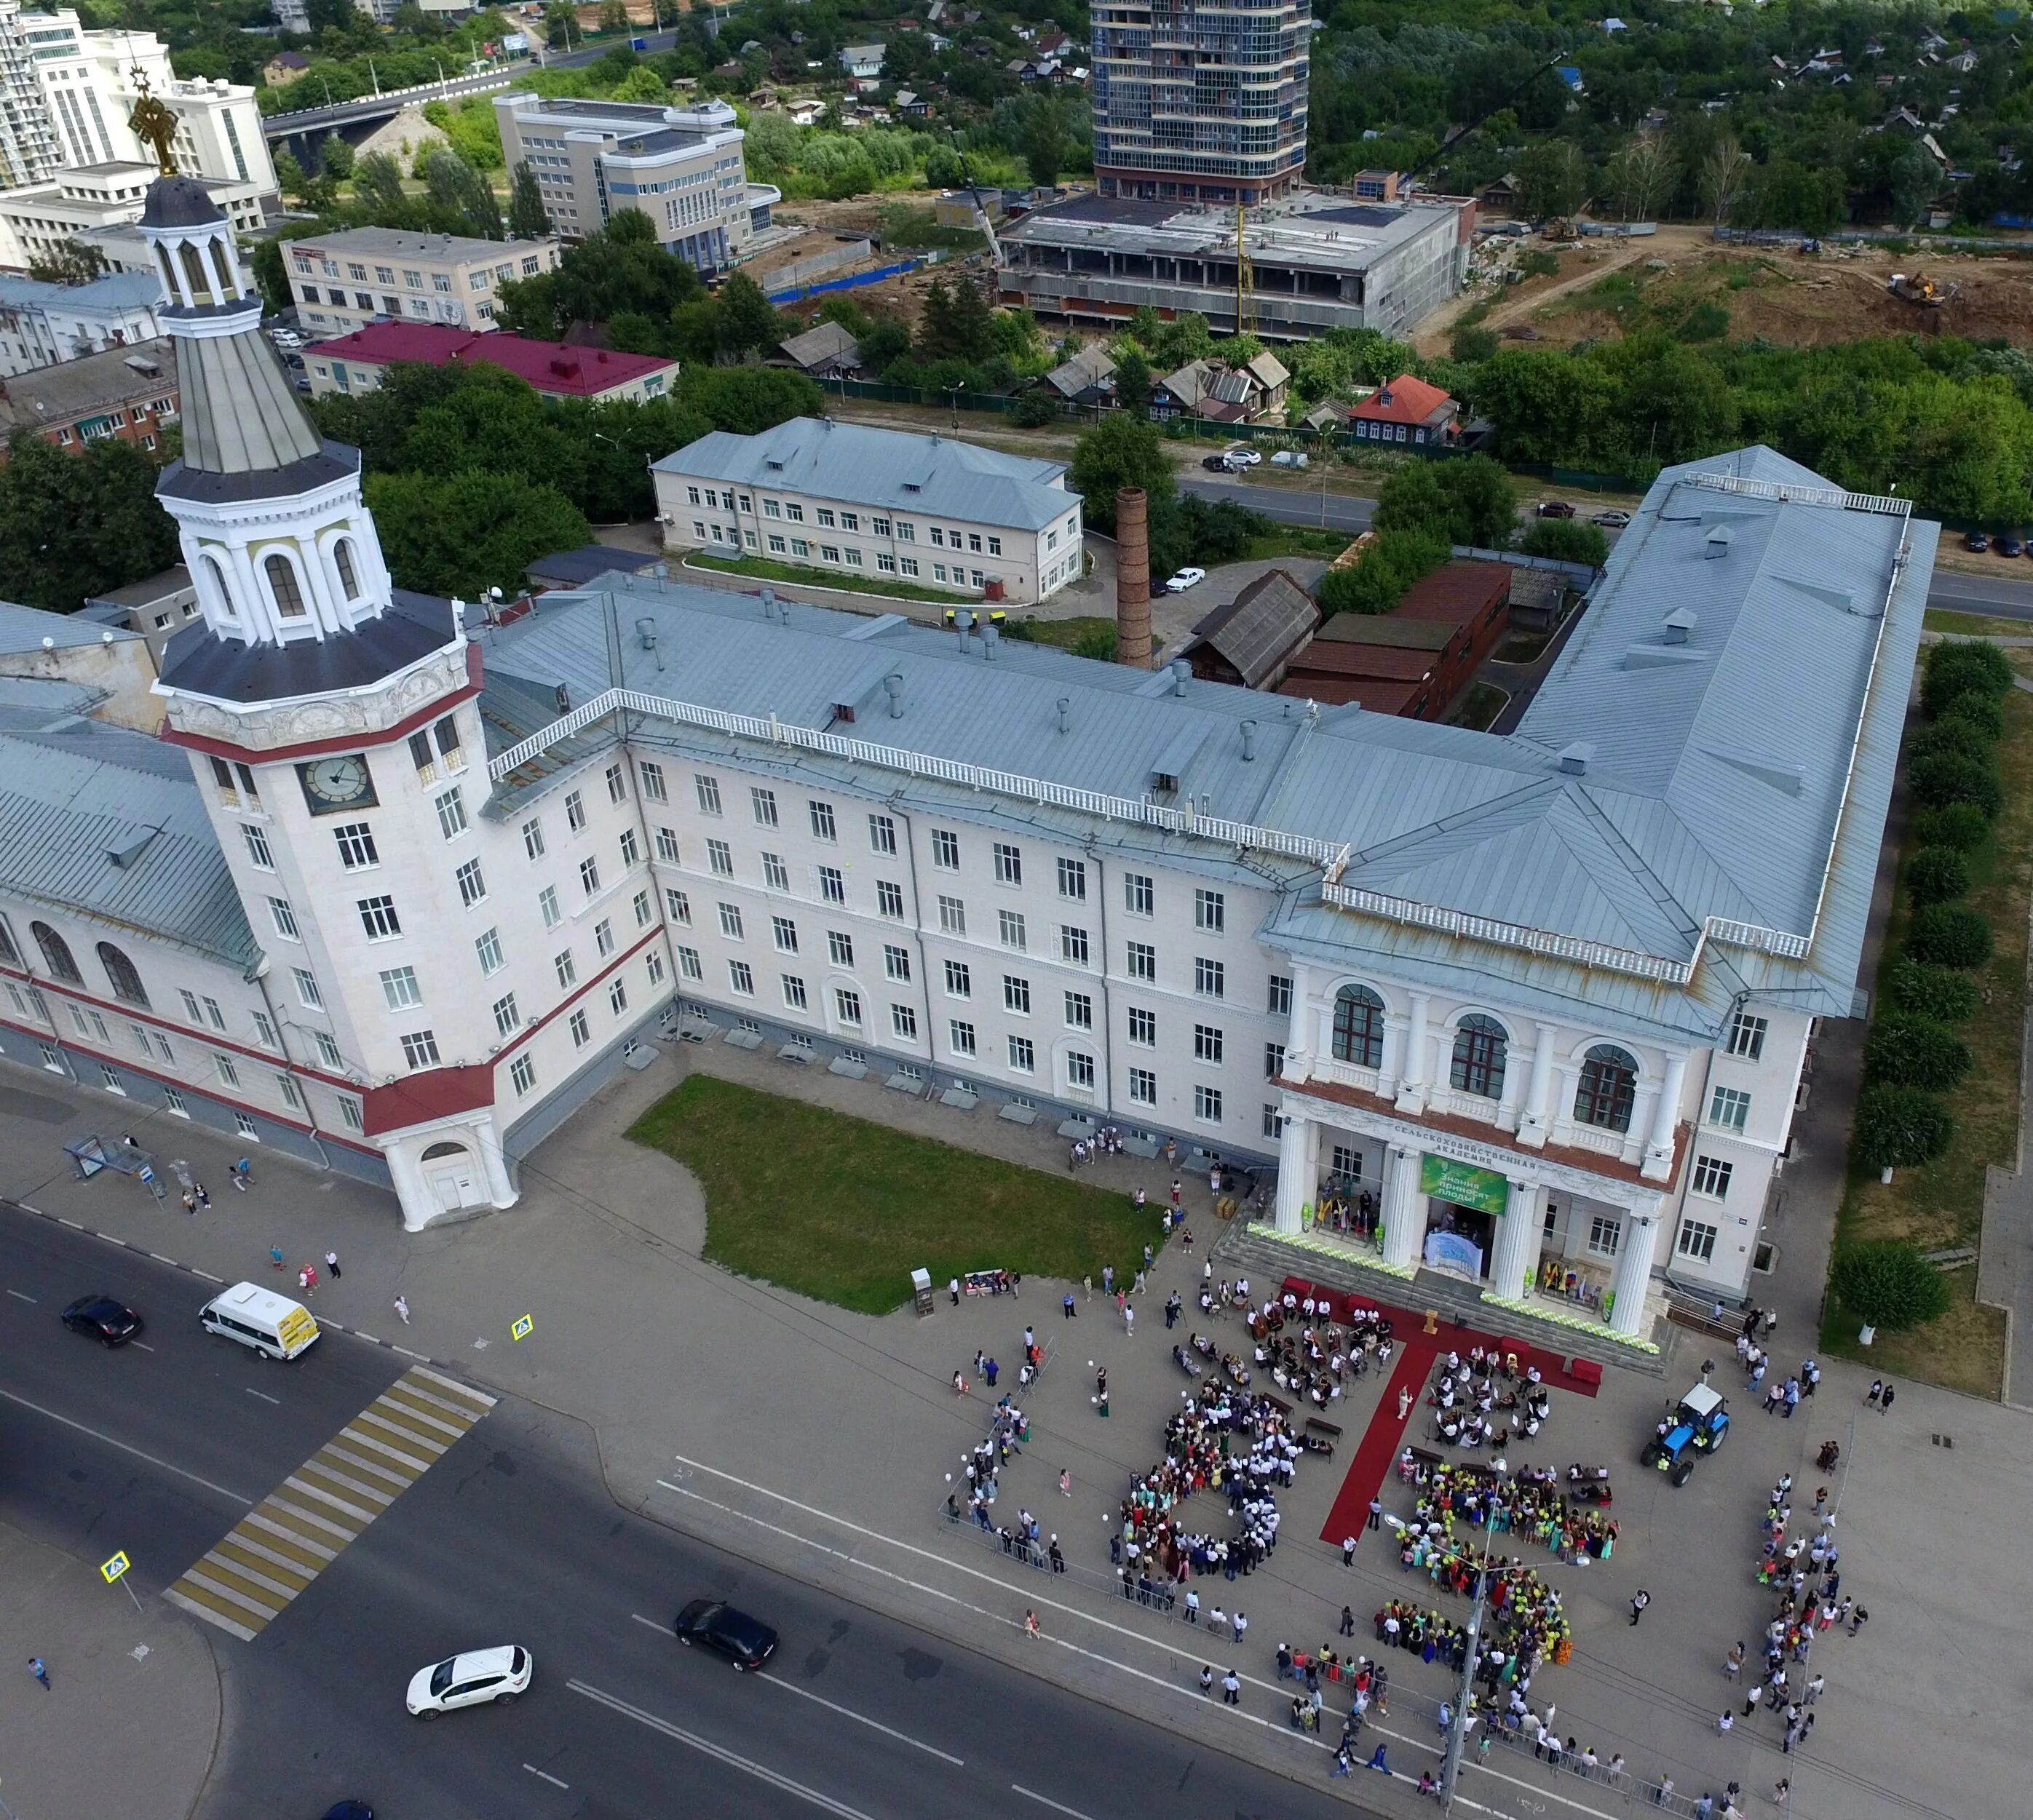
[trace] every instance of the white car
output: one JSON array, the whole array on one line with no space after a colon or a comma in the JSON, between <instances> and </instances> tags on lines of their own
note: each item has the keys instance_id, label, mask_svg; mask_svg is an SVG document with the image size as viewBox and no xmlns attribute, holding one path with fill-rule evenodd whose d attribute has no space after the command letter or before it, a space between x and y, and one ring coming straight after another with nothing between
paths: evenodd
<instances>
[{"instance_id":1,"label":"white car","mask_svg":"<svg viewBox=\"0 0 2033 1820\"><path fill-rule=\"evenodd\" d=\"M1604 529L1620 530L1627 528L1632 521L1631 514L1627 511L1619 509L1612 509L1595 513L1591 521L1597 525Z\"/></svg>"},{"instance_id":2,"label":"white car","mask_svg":"<svg viewBox=\"0 0 2033 1820\"><path fill-rule=\"evenodd\" d=\"M445 1711L486 1703L507 1705L529 1687L534 1665L529 1652L519 1646L504 1646L460 1654L417 1672L409 1684L405 1701L410 1713L429 1721Z\"/></svg>"},{"instance_id":3,"label":"white car","mask_svg":"<svg viewBox=\"0 0 2033 1820\"><path fill-rule=\"evenodd\" d=\"M1231 447L1225 452L1231 465L1242 467L1252 467L1260 464L1262 458L1260 451L1245 444Z\"/></svg>"},{"instance_id":4,"label":"white car","mask_svg":"<svg viewBox=\"0 0 2033 1820\"><path fill-rule=\"evenodd\" d=\"M1204 580L1206 573L1204 569L1191 566L1183 568L1168 579L1164 585L1166 592L1175 594L1185 592Z\"/></svg>"}]
</instances>

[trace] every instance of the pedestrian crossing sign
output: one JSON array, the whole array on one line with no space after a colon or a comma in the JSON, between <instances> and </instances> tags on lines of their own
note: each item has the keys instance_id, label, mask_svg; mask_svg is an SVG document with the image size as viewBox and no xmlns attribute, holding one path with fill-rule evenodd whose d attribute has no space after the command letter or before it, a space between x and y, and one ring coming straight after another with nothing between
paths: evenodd
<instances>
[{"instance_id":1,"label":"pedestrian crossing sign","mask_svg":"<svg viewBox=\"0 0 2033 1820\"><path fill-rule=\"evenodd\" d=\"M526 1314L513 1322L511 1328L511 1334L513 1340L519 1342L530 1335L534 1329L533 1317Z\"/></svg>"},{"instance_id":2,"label":"pedestrian crossing sign","mask_svg":"<svg viewBox=\"0 0 2033 1820\"><path fill-rule=\"evenodd\" d=\"M104 1580L110 1585L115 1583L129 1571L130 1564L129 1559L123 1553L116 1553L112 1557L102 1564L99 1570Z\"/></svg>"}]
</instances>

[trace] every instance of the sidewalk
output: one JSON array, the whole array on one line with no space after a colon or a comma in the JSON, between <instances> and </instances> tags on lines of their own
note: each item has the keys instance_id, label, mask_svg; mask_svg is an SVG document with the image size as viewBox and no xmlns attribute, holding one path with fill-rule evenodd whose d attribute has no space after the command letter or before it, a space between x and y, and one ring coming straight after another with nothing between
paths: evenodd
<instances>
[{"instance_id":1,"label":"sidewalk","mask_svg":"<svg viewBox=\"0 0 2033 1820\"><path fill-rule=\"evenodd\" d=\"M3 1794L17 1820L69 1820L88 1807L115 1807L124 1820L182 1820L193 1811L210 1772L219 1731L220 1689L208 1637L155 1600L144 1598L140 1613L121 1587L106 1584L92 1567L12 1529L0 1526L0 1602L13 1655L0 1681L0 1735L8 1740ZM26 1671L29 1655L45 1659L51 1684L46 1692Z\"/></svg>"},{"instance_id":2,"label":"sidewalk","mask_svg":"<svg viewBox=\"0 0 2033 1820\"><path fill-rule=\"evenodd\" d=\"M608 1486L619 1501L1286 1773L1325 1780L1325 1752L1286 1728L1271 1661L1279 1642L1309 1649L1333 1639L1343 1601L1357 1613L1360 1650L1378 1605L1418 1593L1380 1534L1365 1538L1352 1571L1319 1540L1383 1387L1374 1374L1340 1400L1336 1457L1301 1459L1274 1557L1256 1575L1201 1588L1249 1616L1249 1647L1212 1652L1163 1615L1095 1594L1088 1576L1042 1577L951 1528L941 1516L947 1479L986 1428L990 1399L953 1395L950 1377L981 1347L1011 1361L1030 1321L1056 1357L1029 1403L1032 1441L1004 1477L997 1518L1029 1507L1075 1566L1108 1572L1107 1533L1128 1476L1151 1466L1185 1382L1169 1348L1201 1321L1193 1300L1215 1222L1203 1177L1181 1177L1195 1245L1161 1253L1133 1340L1098 1294L1065 1320L1059 1287L872 1320L726 1275L701 1261L705 1209L687 1173L620 1134L693 1068L775 1089L1026 1164L1064 1168L1064 1145L1048 1132L942 1107L717 1045L683 1045L615 1082L524 1166L524 1200L510 1211L406 1237L385 1198L274 1159L195 1219L125 1177L73 1180L59 1145L84 1130L133 1129L140 1143L223 1182L227 1151L166 1115L138 1126L112 1101L19 1069L0 1068L0 1191L226 1280L266 1276L271 1243L295 1264L338 1250L345 1274L318 1287L316 1313L593 1426ZM1578 1638L1575 1659L1534 1687L1604 1759L1621 1750L1636 1777L1670 1770L1683 1792L1735 1777L1761 1792L1790 1769L1802 1820L1911 1820L1906 1791L1949 1813L2006 1812L2020 1775L2005 1729L1979 1721L2020 1655L2010 1616L2033 1582L2016 1553L2000 1557L1982 1512L2007 1508L2026 1429L2014 1414L1904 1385L1896 1415L1852 1433L1863 1377L1835 1366L1806 1421L1766 1419L1720 1374L1739 1407L1731 1444L1681 1492L1634 1463L1662 1395L1658 1379L1612 1370L1595 1400L1556 1392L1548 1435L1513 1463L1609 1463L1623 1533L1612 1562L1556 1570ZM1762 1491L1783 1469L1806 1478L1825 1433L1839 1433L1851 1466L1842 1508L1851 1583L1877 1613L1873 1632L1834 1650L1815 1751L1788 1763L1758 1723L1717 1739L1723 1651L1764 1622L1766 1601L1750 1582ZM1415 1779L1437 1742L1421 1703L1449 1691L1440 1669L1393 1662L1393 1765ZM1126 1156L1098 1163L1088 1179L1126 1192L1141 1183L1155 1207L1169 1198L1170 1172ZM1492 1806L1532 1787L1529 1756L1472 1773L1463 1793ZM1221 1672L1231 1656L1246 1685L1241 1710L1205 1707L1193 1687L1202 1659ZM1536 1793L1569 1820L1623 1809L1612 1792L1568 1784ZM1680 1334L1665 1389L1692 1381L1704 1343ZM1623 1606L1641 1583L1655 1596L1642 1634L1628 1628ZM1038 1609L1053 1650L1028 1646L1017 1627L1026 1605ZM1351 1796L1410 1811L1373 1775L1353 1783ZM1109 1367L1111 1413L1104 1422L1091 1401L1094 1365ZM1781 1307L1780 1345L1806 1341L1810 1324ZM1190 1313L1168 1337L1161 1305L1176 1287ZM1192 1523L1226 1534L1226 1513L1205 1499ZM1882 1725L1888 1709L1923 1717L1914 1728ZM1383 1502L1402 1514L1410 1498L1393 1480ZM1218 1337L1239 1350L1241 1326L1229 1317ZM1956 1449L1934 1452L1928 1435L1946 1429ZM519 1344L509 1327L527 1313L534 1331ZM391 1308L399 1291L414 1316L406 1329Z\"/></svg>"}]
</instances>

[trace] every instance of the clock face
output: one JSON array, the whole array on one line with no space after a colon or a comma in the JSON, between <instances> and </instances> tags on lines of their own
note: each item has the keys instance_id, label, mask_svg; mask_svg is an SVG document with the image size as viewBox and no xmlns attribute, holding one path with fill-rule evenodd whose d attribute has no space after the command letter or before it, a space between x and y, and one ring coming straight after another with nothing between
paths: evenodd
<instances>
[{"instance_id":1,"label":"clock face","mask_svg":"<svg viewBox=\"0 0 2033 1820\"><path fill-rule=\"evenodd\" d=\"M377 801L365 757L359 755L335 755L301 764L298 768L306 798L313 814L372 805Z\"/></svg>"}]
</instances>

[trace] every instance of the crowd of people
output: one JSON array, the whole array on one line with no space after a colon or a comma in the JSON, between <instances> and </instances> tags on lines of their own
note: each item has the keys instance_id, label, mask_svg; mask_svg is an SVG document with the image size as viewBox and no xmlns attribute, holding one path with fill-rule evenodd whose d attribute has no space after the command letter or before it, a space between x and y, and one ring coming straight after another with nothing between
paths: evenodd
<instances>
[{"instance_id":1,"label":"crowd of people","mask_svg":"<svg viewBox=\"0 0 2033 1820\"><path fill-rule=\"evenodd\" d=\"M1406 1530L1405 1548L1409 1551L1436 1520L1446 1543L1453 1544L1456 1522L1499 1534L1529 1538L1566 1560L1611 1559L1619 1530L1603 1505L1609 1493L1606 1467L1576 1463L1565 1469L1523 1467L1502 1478L1489 1470L1443 1462L1427 1467L1414 1457L1413 1482L1419 1486L1413 1521ZM1421 1565L1401 1555L1402 1565Z\"/></svg>"},{"instance_id":2,"label":"crowd of people","mask_svg":"<svg viewBox=\"0 0 2033 1820\"><path fill-rule=\"evenodd\" d=\"M1503 1353L1473 1345L1466 1357L1453 1350L1437 1362L1425 1399L1434 1411L1433 1437L1437 1441L1472 1449L1487 1444L1498 1454L1515 1437L1535 1438L1550 1417L1550 1394L1536 1365L1522 1366L1517 1353Z\"/></svg>"}]
</instances>

